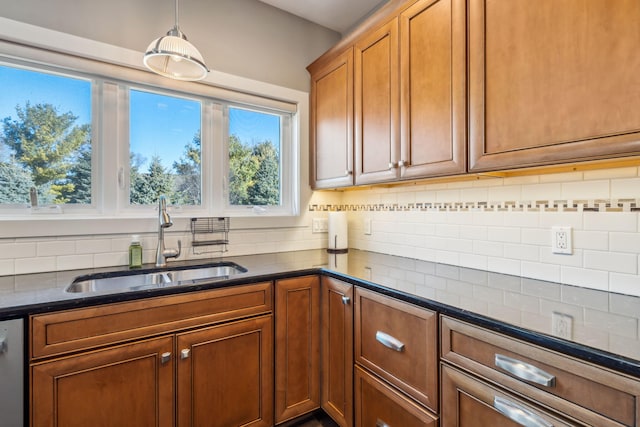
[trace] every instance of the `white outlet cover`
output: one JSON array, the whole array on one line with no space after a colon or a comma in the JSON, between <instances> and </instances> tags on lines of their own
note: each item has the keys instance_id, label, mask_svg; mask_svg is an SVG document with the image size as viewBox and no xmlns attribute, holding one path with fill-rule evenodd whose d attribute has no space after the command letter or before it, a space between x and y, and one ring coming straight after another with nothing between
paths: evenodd
<instances>
[{"instance_id":1,"label":"white outlet cover","mask_svg":"<svg viewBox=\"0 0 640 427\"><path fill-rule=\"evenodd\" d=\"M556 312L552 312L552 335L565 339L572 339L573 333L573 317L569 315L561 313Z\"/></svg>"},{"instance_id":2,"label":"white outlet cover","mask_svg":"<svg viewBox=\"0 0 640 427\"><path fill-rule=\"evenodd\" d=\"M572 227L566 226L553 226L551 229L551 241L552 253L557 254L569 254L569 255L573 253L572 236Z\"/></svg>"}]
</instances>

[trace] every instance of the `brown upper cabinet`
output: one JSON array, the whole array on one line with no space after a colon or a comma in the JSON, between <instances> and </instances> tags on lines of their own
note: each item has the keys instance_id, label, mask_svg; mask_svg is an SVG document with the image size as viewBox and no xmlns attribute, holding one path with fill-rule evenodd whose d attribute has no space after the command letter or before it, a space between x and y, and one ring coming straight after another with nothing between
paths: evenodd
<instances>
[{"instance_id":1,"label":"brown upper cabinet","mask_svg":"<svg viewBox=\"0 0 640 427\"><path fill-rule=\"evenodd\" d=\"M398 42L398 20L393 19L372 33L368 34L355 44L355 148L356 166L355 183L359 185L393 180L399 177L398 165L400 152L399 147L399 83Z\"/></svg>"},{"instance_id":2,"label":"brown upper cabinet","mask_svg":"<svg viewBox=\"0 0 640 427\"><path fill-rule=\"evenodd\" d=\"M350 35L308 67L311 77L311 187L325 188L514 169L634 156L640 154L640 42L637 24L640 20L640 3L632 0L583 0L520 2L509 0L391 0ZM353 149L355 177L349 175ZM348 59L354 62L350 75Z\"/></svg>"},{"instance_id":3,"label":"brown upper cabinet","mask_svg":"<svg viewBox=\"0 0 640 427\"><path fill-rule=\"evenodd\" d=\"M466 171L467 142L466 135L466 35L465 27L466 13L465 0L420 0L400 14L400 79L401 101L401 155L398 165L403 179L460 174Z\"/></svg>"},{"instance_id":4,"label":"brown upper cabinet","mask_svg":"<svg viewBox=\"0 0 640 427\"><path fill-rule=\"evenodd\" d=\"M310 183L314 189L342 187L353 185L353 49L349 48L337 56L319 60L309 67L312 74L311 85L310 110Z\"/></svg>"},{"instance_id":5,"label":"brown upper cabinet","mask_svg":"<svg viewBox=\"0 0 640 427\"><path fill-rule=\"evenodd\" d=\"M640 33L640 2L633 0L583 0L519 2L508 0L469 1L469 99L470 171L485 171L623 156L640 152Z\"/></svg>"}]
</instances>

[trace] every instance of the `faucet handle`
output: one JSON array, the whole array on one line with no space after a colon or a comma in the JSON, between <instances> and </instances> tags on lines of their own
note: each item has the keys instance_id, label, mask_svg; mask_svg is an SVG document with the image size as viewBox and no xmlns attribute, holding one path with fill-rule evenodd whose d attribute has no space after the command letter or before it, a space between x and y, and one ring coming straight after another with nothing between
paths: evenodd
<instances>
[{"instance_id":1,"label":"faucet handle","mask_svg":"<svg viewBox=\"0 0 640 427\"><path fill-rule=\"evenodd\" d=\"M178 249L165 249L163 253L164 257L167 258L177 258L180 256L181 252L181 242L182 241L178 240Z\"/></svg>"}]
</instances>

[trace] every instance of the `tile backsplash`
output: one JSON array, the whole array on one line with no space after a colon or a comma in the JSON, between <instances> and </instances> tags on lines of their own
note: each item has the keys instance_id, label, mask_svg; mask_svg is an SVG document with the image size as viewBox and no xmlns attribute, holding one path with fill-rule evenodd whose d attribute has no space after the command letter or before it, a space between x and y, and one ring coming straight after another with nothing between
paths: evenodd
<instances>
[{"instance_id":1,"label":"tile backsplash","mask_svg":"<svg viewBox=\"0 0 640 427\"><path fill-rule=\"evenodd\" d=\"M311 233L311 218L326 217L331 210L347 210L349 218L349 246L353 248L429 261L626 294L640 295L640 167L626 167L568 173L501 178L485 178L469 181L368 188L355 190L315 192L295 226L270 229L232 229L227 255L238 255L311 249L326 247L327 235ZM6 275L59 270L126 265L130 235L114 234L74 237L0 239L0 275ZM551 254L551 227L556 225L573 227L573 255ZM217 257L222 254L195 255L190 245L191 235L188 230L167 232L167 247L175 247L179 238L185 245L183 259ZM156 234L141 234L145 262L151 262L155 257ZM371 234L365 234L365 223L371 223Z\"/></svg>"}]
</instances>

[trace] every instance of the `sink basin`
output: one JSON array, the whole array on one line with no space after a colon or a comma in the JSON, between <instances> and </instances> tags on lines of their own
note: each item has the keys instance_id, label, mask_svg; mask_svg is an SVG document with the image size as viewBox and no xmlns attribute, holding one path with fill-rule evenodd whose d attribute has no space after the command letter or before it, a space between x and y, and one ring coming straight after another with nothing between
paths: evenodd
<instances>
[{"instance_id":1,"label":"sink basin","mask_svg":"<svg viewBox=\"0 0 640 427\"><path fill-rule=\"evenodd\" d=\"M130 291L150 289L209 281L221 280L226 279L235 274L247 272L244 267L230 262L225 262L200 266L186 267L156 271L152 270L128 271L109 273L99 273L77 277L64 291L72 293L87 293L117 291Z\"/></svg>"}]
</instances>

